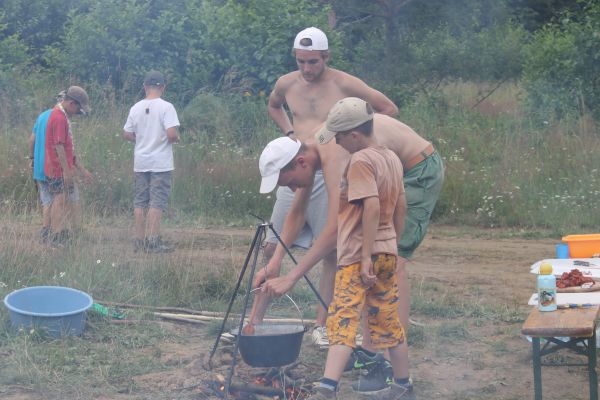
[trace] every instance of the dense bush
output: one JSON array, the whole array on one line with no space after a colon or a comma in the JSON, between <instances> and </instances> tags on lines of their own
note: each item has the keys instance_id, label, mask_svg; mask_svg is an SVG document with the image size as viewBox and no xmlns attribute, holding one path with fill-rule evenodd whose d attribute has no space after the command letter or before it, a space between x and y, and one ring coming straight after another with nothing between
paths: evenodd
<instances>
[{"instance_id":1,"label":"dense bush","mask_svg":"<svg viewBox=\"0 0 600 400\"><path fill-rule=\"evenodd\" d=\"M326 10L317 11L311 1L294 2L265 0L239 1L209 1L197 2L178 0L168 3L156 1L150 2L105 0L93 4L88 12L72 15L66 33L64 48L66 55L59 64L61 69L89 81L110 82L117 88L138 87L143 72L149 69L160 69L168 74L170 87L185 101L190 100L198 90L208 88L221 91L258 91L270 88L278 76L294 66L289 53L295 32L309 25L326 26Z\"/></svg>"},{"instance_id":2,"label":"dense bush","mask_svg":"<svg viewBox=\"0 0 600 400\"><path fill-rule=\"evenodd\" d=\"M600 1L589 1L581 14L566 13L559 21L547 25L535 34L525 53L524 80L532 109L545 120L558 120L570 114L580 114L589 109L597 119L600 115Z\"/></svg>"}]
</instances>

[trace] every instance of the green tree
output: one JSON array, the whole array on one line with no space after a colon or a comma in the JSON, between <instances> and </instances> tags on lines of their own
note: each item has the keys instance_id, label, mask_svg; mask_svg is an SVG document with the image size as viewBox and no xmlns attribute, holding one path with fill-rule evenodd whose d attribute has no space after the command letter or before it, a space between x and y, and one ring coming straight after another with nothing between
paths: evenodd
<instances>
[{"instance_id":1,"label":"green tree","mask_svg":"<svg viewBox=\"0 0 600 400\"><path fill-rule=\"evenodd\" d=\"M324 26L327 22L327 9L318 8L316 2L306 0L293 2L281 0L214 1L176 0L167 3L158 1L142 2L135 0L105 0L92 4L85 13L70 12L65 36L64 53L57 61L64 72L89 81L108 82L118 88L133 87L136 91L143 72L152 68L166 71L172 89L186 102L200 89L253 91L268 90L279 75L293 67L293 60L290 54L293 37L297 31L311 25Z\"/></svg>"},{"instance_id":2,"label":"green tree","mask_svg":"<svg viewBox=\"0 0 600 400\"><path fill-rule=\"evenodd\" d=\"M68 19L68 12L85 12L88 6L88 0L2 0L0 8L4 16L3 25L0 29L0 36L17 37L27 48L28 57L37 65L45 67L53 67L48 63L47 56L48 52L52 53L62 46L65 26Z\"/></svg>"},{"instance_id":3,"label":"green tree","mask_svg":"<svg viewBox=\"0 0 600 400\"><path fill-rule=\"evenodd\" d=\"M584 7L584 2L580 1L566 0L506 0L512 12L513 16L521 22L527 30L533 32L539 29L546 24L555 21L560 15L566 11L570 11L574 12L581 11Z\"/></svg>"},{"instance_id":4,"label":"green tree","mask_svg":"<svg viewBox=\"0 0 600 400\"><path fill-rule=\"evenodd\" d=\"M352 71L380 88L386 88L386 92L400 105L419 92L432 92L444 79L458 79L499 82L520 76L522 65L520 56L527 35L519 26L511 21L509 12L504 1L478 0L432 0L427 2L412 0L385 0L370 2L362 2L355 0L335 0L333 3L338 29L344 31L346 39L345 46L348 51L345 55L352 65Z\"/></svg>"}]
</instances>

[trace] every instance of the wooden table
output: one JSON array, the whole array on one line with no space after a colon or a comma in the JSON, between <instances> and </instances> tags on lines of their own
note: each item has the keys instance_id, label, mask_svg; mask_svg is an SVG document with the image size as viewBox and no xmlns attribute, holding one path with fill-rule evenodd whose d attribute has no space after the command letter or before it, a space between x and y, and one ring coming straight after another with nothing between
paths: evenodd
<instances>
[{"instance_id":1,"label":"wooden table","mask_svg":"<svg viewBox=\"0 0 600 400\"><path fill-rule=\"evenodd\" d=\"M600 309L600 305L596 305L586 308L561 309L551 312L540 312L536 307L531 311L521 330L522 334L532 337L535 400L542 400L541 368L542 364L541 358L545 355L566 348L587 356L588 360L587 364L577 364L579 365L588 365L590 400L598 400L598 386L596 368L596 322ZM556 337L570 337L569 341L563 342ZM540 338L547 340L540 350Z\"/></svg>"}]
</instances>

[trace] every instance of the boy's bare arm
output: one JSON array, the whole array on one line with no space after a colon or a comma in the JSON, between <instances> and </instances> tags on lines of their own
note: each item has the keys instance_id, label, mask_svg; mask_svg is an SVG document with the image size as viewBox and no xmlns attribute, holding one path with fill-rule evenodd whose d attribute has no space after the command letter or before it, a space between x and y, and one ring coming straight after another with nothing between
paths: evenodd
<instances>
[{"instance_id":1,"label":"boy's bare arm","mask_svg":"<svg viewBox=\"0 0 600 400\"><path fill-rule=\"evenodd\" d=\"M124 139L129 141L134 142L136 141L136 136L135 132L132 132L124 131L122 136L123 136Z\"/></svg>"},{"instance_id":2,"label":"boy's bare arm","mask_svg":"<svg viewBox=\"0 0 600 400\"><path fill-rule=\"evenodd\" d=\"M369 103L377 113L383 114L393 117L398 115L399 111L398 107L386 96L381 92L369 86L363 81L358 78L348 74L345 74L344 85L344 89L348 94L350 96L361 98Z\"/></svg>"},{"instance_id":3,"label":"boy's bare arm","mask_svg":"<svg viewBox=\"0 0 600 400\"><path fill-rule=\"evenodd\" d=\"M286 102L285 97L285 91L282 87L284 84L284 76L277 81L268 101L268 114L279 128L283 134L293 131L293 126L283 106Z\"/></svg>"},{"instance_id":4,"label":"boy's bare arm","mask_svg":"<svg viewBox=\"0 0 600 400\"><path fill-rule=\"evenodd\" d=\"M305 188L300 188L296 190L293 202L284 221L283 227L281 232L277 232L282 240L289 249L299 234L305 223L305 211L309 201L313 186ZM268 263L265 267L257 271L254 281L253 286L257 287L263 283L266 279L278 277L282 261L286 254L285 248L278 242L276 248Z\"/></svg>"},{"instance_id":5,"label":"boy's bare arm","mask_svg":"<svg viewBox=\"0 0 600 400\"><path fill-rule=\"evenodd\" d=\"M55 151L56 151L60 166L62 170L62 174L63 180L65 184L70 185L73 181L73 171L68 165L66 154L66 152L62 143L60 143L55 146Z\"/></svg>"},{"instance_id":6,"label":"boy's bare arm","mask_svg":"<svg viewBox=\"0 0 600 400\"><path fill-rule=\"evenodd\" d=\"M35 135L36 134L32 133L29 138L28 143L28 151L30 162L30 168L34 167L33 166L34 149L35 145Z\"/></svg>"},{"instance_id":7,"label":"boy's bare arm","mask_svg":"<svg viewBox=\"0 0 600 400\"><path fill-rule=\"evenodd\" d=\"M361 252L361 277L364 284L370 286L374 284L376 280L372 264L373 246L379 225L380 209L379 197L373 196L362 199L363 208L362 219L362 236L363 236Z\"/></svg>"},{"instance_id":8,"label":"boy's bare arm","mask_svg":"<svg viewBox=\"0 0 600 400\"><path fill-rule=\"evenodd\" d=\"M93 180L93 175L85 168L81 162L80 163L79 157L74 157L74 165L77 170L81 173L87 183L91 183Z\"/></svg>"},{"instance_id":9,"label":"boy's bare arm","mask_svg":"<svg viewBox=\"0 0 600 400\"><path fill-rule=\"evenodd\" d=\"M180 139L176 125L175 127L171 127L166 130L167 138L168 142L171 143L179 143Z\"/></svg>"}]
</instances>

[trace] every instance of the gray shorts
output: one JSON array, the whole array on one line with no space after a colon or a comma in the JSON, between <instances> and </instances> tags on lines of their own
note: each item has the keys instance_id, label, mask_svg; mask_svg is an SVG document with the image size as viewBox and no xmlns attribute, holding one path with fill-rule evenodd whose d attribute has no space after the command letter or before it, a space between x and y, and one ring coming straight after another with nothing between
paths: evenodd
<instances>
[{"instance_id":1,"label":"gray shorts","mask_svg":"<svg viewBox=\"0 0 600 400\"><path fill-rule=\"evenodd\" d=\"M171 189L171 183L172 171L156 172L146 171L148 172L135 172L135 187L134 208L150 208L161 209L163 212L167 210Z\"/></svg>"},{"instance_id":2,"label":"gray shorts","mask_svg":"<svg viewBox=\"0 0 600 400\"><path fill-rule=\"evenodd\" d=\"M308 249L316 237L318 237L324 226L327 218L328 202L327 192L322 171L320 170L316 172L312 191L309 203L305 213L305 224L294 242L294 246L299 246L303 248ZM271 217L271 221L276 232L281 234L285 219L293 201L294 197L294 192L287 187L279 187L276 193L276 200ZM276 243L277 239L269 228L265 241L271 243Z\"/></svg>"},{"instance_id":3,"label":"gray shorts","mask_svg":"<svg viewBox=\"0 0 600 400\"><path fill-rule=\"evenodd\" d=\"M57 195L52 193L51 192L47 181L36 181L37 185L41 203L43 207L48 207L52 205L54 198ZM74 184L71 191L70 189L67 193L67 201L74 203L79 201L80 197L77 185Z\"/></svg>"}]
</instances>

